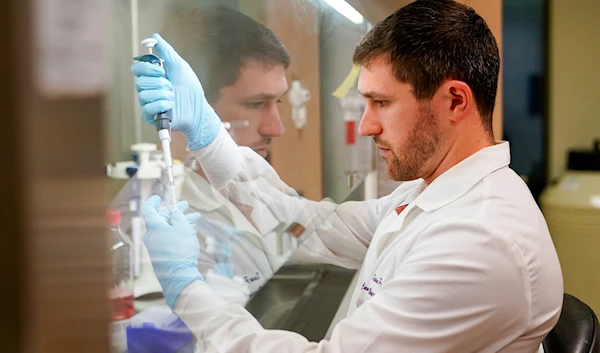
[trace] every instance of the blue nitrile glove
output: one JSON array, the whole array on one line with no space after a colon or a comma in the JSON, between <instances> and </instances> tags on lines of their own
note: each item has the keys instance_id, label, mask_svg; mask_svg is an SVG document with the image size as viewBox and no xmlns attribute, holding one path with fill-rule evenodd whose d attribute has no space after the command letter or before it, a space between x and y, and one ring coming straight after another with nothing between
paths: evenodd
<instances>
[{"instance_id":1,"label":"blue nitrile glove","mask_svg":"<svg viewBox=\"0 0 600 353\"><path fill-rule=\"evenodd\" d=\"M220 129L221 121L213 109L206 100L203 88L198 78L188 63L180 57L178 53L157 33L152 36L158 41L154 48L156 54L164 60L165 69L147 62L136 62L131 69L136 78L136 89L138 93L138 101L142 109L142 116L144 120L153 124L153 116L168 111L172 109L172 130L181 132L186 136L189 150L195 150L210 144L216 137Z\"/></svg>"},{"instance_id":2,"label":"blue nitrile glove","mask_svg":"<svg viewBox=\"0 0 600 353\"><path fill-rule=\"evenodd\" d=\"M190 221L199 216L184 216L183 212L188 208L187 202L180 202L177 209L173 210L166 209L158 211L161 201L160 196L154 195L147 200L141 210L146 226L146 232L144 236L144 242L148 250L155 273L163 290L164 296L168 305L173 308L178 297L185 287L197 280L204 280L198 269L198 259L200 255L200 247L195 230Z\"/></svg>"}]
</instances>

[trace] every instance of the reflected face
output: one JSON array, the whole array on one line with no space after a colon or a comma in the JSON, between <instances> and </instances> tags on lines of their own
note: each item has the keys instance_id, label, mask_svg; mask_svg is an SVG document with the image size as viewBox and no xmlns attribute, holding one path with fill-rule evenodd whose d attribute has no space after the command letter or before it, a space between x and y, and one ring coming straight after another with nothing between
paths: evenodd
<instances>
[{"instance_id":1,"label":"reflected face","mask_svg":"<svg viewBox=\"0 0 600 353\"><path fill-rule=\"evenodd\" d=\"M436 108L430 101L418 101L413 94L411 85L399 82L394 76L391 64L382 59L373 59L367 67L362 67L359 80L358 89L367 100L367 104L359 126L359 133L364 136L372 136L381 156L386 160L386 172L390 178L397 181L406 181L426 177L431 170L435 169L435 163L439 158L444 135L439 127L440 123L436 113Z\"/></svg>"},{"instance_id":2,"label":"reflected face","mask_svg":"<svg viewBox=\"0 0 600 353\"><path fill-rule=\"evenodd\" d=\"M250 147L264 158L268 155L272 139L283 135L285 131L278 109L278 105L287 92L288 88L284 65L269 66L255 59L248 59L241 68L237 81L232 85L222 88L218 100L214 102L213 107L223 122L228 122L232 124L231 133L238 145ZM247 120L247 126L242 124Z\"/></svg>"}]
</instances>

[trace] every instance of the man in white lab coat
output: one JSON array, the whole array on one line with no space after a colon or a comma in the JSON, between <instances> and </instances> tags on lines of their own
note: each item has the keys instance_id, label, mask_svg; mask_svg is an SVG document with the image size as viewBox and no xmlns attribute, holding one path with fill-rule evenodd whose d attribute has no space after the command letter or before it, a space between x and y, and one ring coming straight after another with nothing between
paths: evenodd
<instances>
[{"instance_id":1,"label":"man in white lab coat","mask_svg":"<svg viewBox=\"0 0 600 353\"><path fill-rule=\"evenodd\" d=\"M153 196L142 209L148 228L145 239L168 302L198 337L203 337L210 352L530 352L542 351L541 342L560 317L563 293L560 265L544 219L524 182L509 168L510 156L508 143L493 141L492 122L500 63L496 41L483 19L473 9L451 0L416 0L375 26L357 47L353 59L361 68L358 88L368 101L359 129L361 134L372 137L386 163L388 176L405 182L389 195L380 199L340 204L322 225L312 228L310 221L330 206L276 195L280 184L269 165L238 149L203 99L202 86L175 51L159 35L157 49L175 69L166 72L176 94L157 96L156 102L189 110L174 119L174 126L185 133L189 149L196 155L212 185L233 200L251 185L256 195L244 195L258 202L272 203L286 217L294 217L311 232L298 255L361 270L347 317L335 326L331 339L313 343L292 332L265 330L241 305L229 304L217 296L197 271L196 260L200 250L192 229L180 210L167 214L157 211L160 199ZM143 106L149 114L153 107Z\"/></svg>"}]
</instances>

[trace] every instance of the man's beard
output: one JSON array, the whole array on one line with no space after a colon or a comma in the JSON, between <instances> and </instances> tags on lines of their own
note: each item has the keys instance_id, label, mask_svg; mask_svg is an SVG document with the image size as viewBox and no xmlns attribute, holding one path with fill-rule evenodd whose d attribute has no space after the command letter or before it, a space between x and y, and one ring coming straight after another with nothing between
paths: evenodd
<instances>
[{"instance_id":1,"label":"man's beard","mask_svg":"<svg viewBox=\"0 0 600 353\"><path fill-rule=\"evenodd\" d=\"M267 158L270 153L272 138L268 137L270 138L264 138L257 142L255 142L249 145L250 148L263 156L263 158Z\"/></svg>"},{"instance_id":2,"label":"man's beard","mask_svg":"<svg viewBox=\"0 0 600 353\"><path fill-rule=\"evenodd\" d=\"M376 139L376 143L381 146L389 147L392 155L391 160L386 160L387 166L386 168L388 176L393 180L398 181L407 181L417 179L421 177L423 166L435 153L438 149L440 142L440 134L435 116L429 107L423 107L419 109L419 118L412 131L408 134L408 138L400 150L396 151L388 143Z\"/></svg>"},{"instance_id":3,"label":"man's beard","mask_svg":"<svg viewBox=\"0 0 600 353\"><path fill-rule=\"evenodd\" d=\"M272 141L273 138L271 137L265 137L259 141L252 143L251 144L246 147L248 147L254 150L262 148L270 148Z\"/></svg>"}]
</instances>

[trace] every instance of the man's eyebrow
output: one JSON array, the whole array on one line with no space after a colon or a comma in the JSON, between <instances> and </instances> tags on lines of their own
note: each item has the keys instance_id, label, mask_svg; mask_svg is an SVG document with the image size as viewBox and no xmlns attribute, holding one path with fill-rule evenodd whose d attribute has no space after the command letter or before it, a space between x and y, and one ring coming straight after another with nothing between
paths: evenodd
<instances>
[{"instance_id":1,"label":"man's eyebrow","mask_svg":"<svg viewBox=\"0 0 600 353\"><path fill-rule=\"evenodd\" d=\"M359 89L359 93L365 97L366 98L374 99L379 100L388 100L392 97L391 96L378 92L373 91L369 91L361 92Z\"/></svg>"},{"instance_id":2,"label":"man's eyebrow","mask_svg":"<svg viewBox=\"0 0 600 353\"><path fill-rule=\"evenodd\" d=\"M253 100L259 101L260 100L264 100L277 99L281 98L287 94L289 90L289 88L280 96L273 94L266 93L262 93L250 96L244 98L244 100L248 101Z\"/></svg>"}]
</instances>

